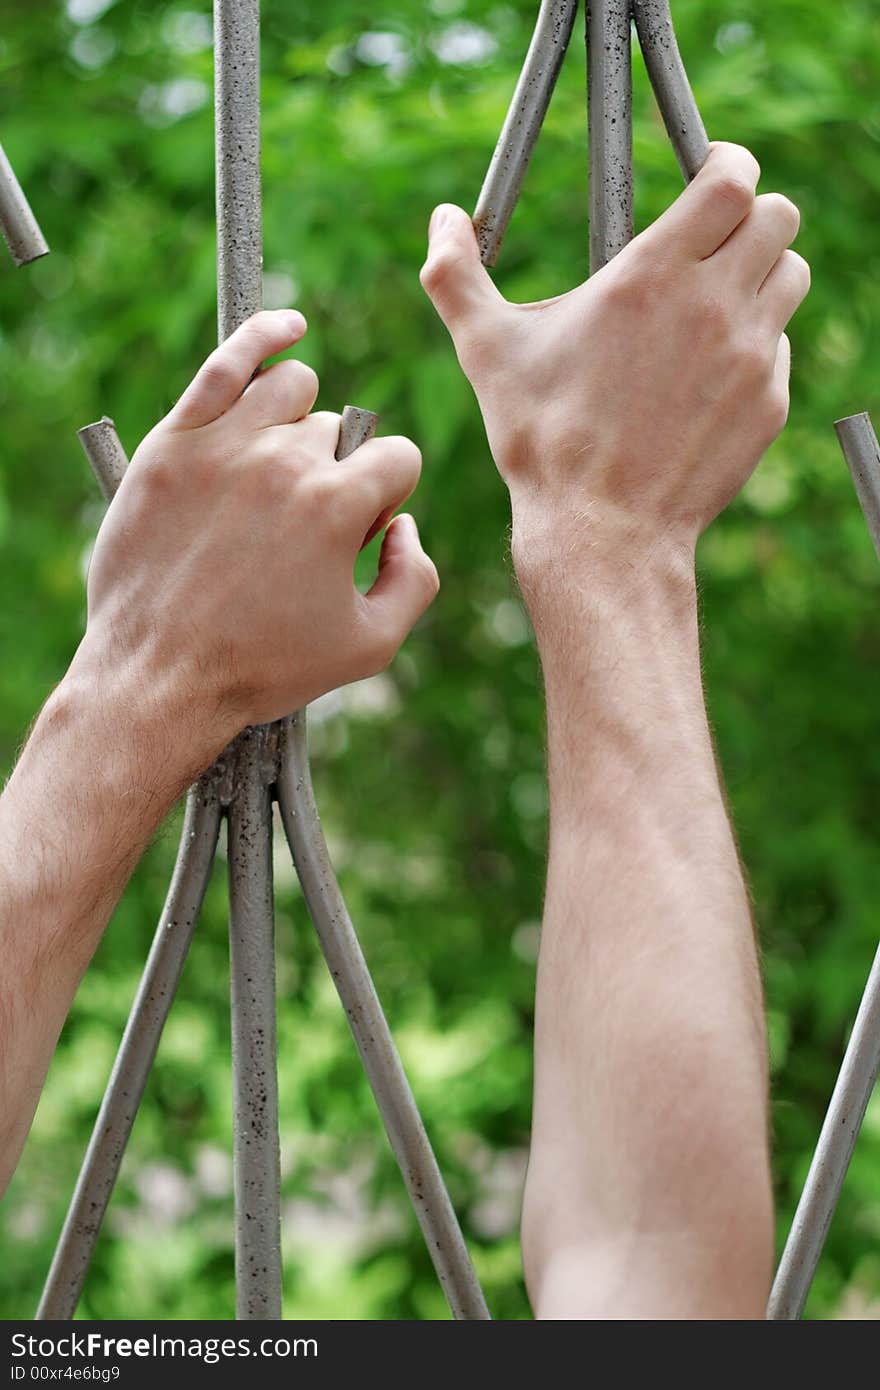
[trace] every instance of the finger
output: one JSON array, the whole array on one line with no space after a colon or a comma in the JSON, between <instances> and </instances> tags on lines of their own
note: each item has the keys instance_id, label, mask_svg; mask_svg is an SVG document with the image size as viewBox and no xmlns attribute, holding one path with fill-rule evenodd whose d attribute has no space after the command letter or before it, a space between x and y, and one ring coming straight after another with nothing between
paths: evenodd
<instances>
[{"instance_id":1,"label":"finger","mask_svg":"<svg viewBox=\"0 0 880 1390\"><path fill-rule=\"evenodd\" d=\"M216 419L232 406L245 389L264 360L299 341L305 333L307 326L303 315L294 310L261 311L243 324L219 347L209 356L170 414L175 425L182 428L197 428Z\"/></svg>"},{"instance_id":2,"label":"finger","mask_svg":"<svg viewBox=\"0 0 880 1390\"><path fill-rule=\"evenodd\" d=\"M436 568L422 548L415 521L409 514L402 514L394 518L385 535L380 556L378 577L365 597L371 638L383 666L389 662L406 636L434 599L439 589L439 581Z\"/></svg>"},{"instance_id":3,"label":"finger","mask_svg":"<svg viewBox=\"0 0 880 1390\"><path fill-rule=\"evenodd\" d=\"M800 226L800 215L797 207L788 199L777 192L756 197L751 210L713 258L713 266L726 266L739 283L756 294L785 249L794 239Z\"/></svg>"},{"instance_id":4,"label":"finger","mask_svg":"<svg viewBox=\"0 0 880 1390\"><path fill-rule=\"evenodd\" d=\"M347 485L343 494L351 508L352 522L361 537L372 538L387 518L412 494L419 480L421 469L421 453L413 442L403 436L389 436L370 439L345 459L338 461L338 467L345 470Z\"/></svg>"},{"instance_id":5,"label":"finger","mask_svg":"<svg viewBox=\"0 0 880 1390\"><path fill-rule=\"evenodd\" d=\"M262 428L298 421L308 414L317 399L319 384L317 375L311 367L301 361L287 360L273 365L259 374L247 388L242 396L238 411L246 413L255 427Z\"/></svg>"},{"instance_id":6,"label":"finger","mask_svg":"<svg viewBox=\"0 0 880 1390\"><path fill-rule=\"evenodd\" d=\"M790 341L784 332L779 339L773 377L773 394L778 406L778 412L774 421L774 430L777 435L784 427L787 420L789 408L789 390L791 355Z\"/></svg>"},{"instance_id":7,"label":"finger","mask_svg":"<svg viewBox=\"0 0 880 1390\"><path fill-rule=\"evenodd\" d=\"M808 293L811 281L810 267L806 260L796 252L787 249L779 257L759 290L758 301L769 317L773 327L779 332L783 329Z\"/></svg>"},{"instance_id":8,"label":"finger","mask_svg":"<svg viewBox=\"0 0 880 1390\"><path fill-rule=\"evenodd\" d=\"M749 213L753 205L760 168L753 155L742 146L720 142L712 145L706 162L686 189L644 235L645 241L659 239L670 242L679 253L690 259L704 259L715 252Z\"/></svg>"},{"instance_id":9,"label":"finger","mask_svg":"<svg viewBox=\"0 0 880 1390\"><path fill-rule=\"evenodd\" d=\"M334 459L336 443L338 439L341 416L336 412L316 411L296 422L267 427L263 435L271 446L277 445L280 451L290 450L291 455L306 442L317 453L328 457L328 468Z\"/></svg>"},{"instance_id":10,"label":"finger","mask_svg":"<svg viewBox=\"0 0 880 1390\"><path fill-rule=\"evenodd\" d=\"M429 242L427 258L420 274L421 283L456 344L463 333L479 326L486 316L507 305L482 263L471 219L463 209L451 204L441 204L433 213L429 227Z\"/></svg>"}]
</instances>

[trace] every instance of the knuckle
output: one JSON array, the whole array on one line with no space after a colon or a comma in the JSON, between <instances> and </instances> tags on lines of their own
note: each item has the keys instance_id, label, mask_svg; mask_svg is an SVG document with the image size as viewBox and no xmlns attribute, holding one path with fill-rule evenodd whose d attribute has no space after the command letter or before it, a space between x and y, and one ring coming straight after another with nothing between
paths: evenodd
<instances>
[{"instance_id":1,"label":"knuckle","mask_svg":"<svg viewBox=\"0 0 880 1390\"><path fill-rule=\"evenodd\" d=\"M744 174L733 171L728 171L716 178L711 191L713 196L718 202L728 206L743 216L750 210L755 198L754 188Z\"/></svg>"},{"instance_id":2,"label":"knuckle","mask_svg":"<svg viewBox=\"0 0 880 1390\"><path fill-rule=\"evenodd\" d=\"M317 467L312 468L307 478L303 479L300 492L300 508L304 515L316 520L320 519L323 525L329 525L340 516L336 478L327 470Z\"/></svg>"},{"instance_id":3,"label":"knuckle","mask_svg":"<svg viewBox=\"0 0 880 1390\"><path fill-rule=\"evenodd\" d=\"M809 291L811 284L811 269L809 264L803 256L796 252L789 250L785 254L785 261L791 273L802 293L802 297Z\"/></svg>"},{"instance_id":4,"label":"knuckle","mask_svg":"<svg viewBox=\"0 0 880 1390\"><path fill-rule=\"evenodd\" d=\"M453 274L458 261L458 256L454 246L447 244L442 247L431 251L420 271L420 282L424 290L429 294L442 287Z\"/></svg>"},{"instance_id":5,"label":"knuckle","mask_svg":"<svg viewBox=\"0 0 880 1390\"><path fill-rule=\"evenodd\" d=\"M771 375L775 358L775 344L772 358L766 344L758 334L751 336L744 336L737 344L735 354L740 376L749 381L760 381L767 378Z\"/></svg>"},{"instance_id":6,"label":"knuckle","mask_svg":"<svg viewBox=\"0 0 880 1390\"><path fill-rule=\"evenodd\" d=\"M664 257L655 253L643 254L639 247L639 253L625 259L615 259L606 269L610 272L607 277L605 293L609 301L616 309L625 310L630 309L640 314L653 310L669 293L670 268Z\"/></svg>"},{"instance_id":7,"label":"knuckle","mask_svg":"<svg viewBox=\"0 0 880 1390\"><path fill-rule=\"evenodd\" d=\"M415 483L420 476L422 464L422 455L420 449L412 440L405 436L390 436L382 439L381 443L385 445L387 455L397 463L405 475Z\"/></svg>"},{"instance_id":8,"label":"knuckle","mask_svg":"<svg viewBox=\"0 0 880 1390\"><path fill-rule=\"evenodd\" d=\"M800 225L800 212L797 206L788 198L782 194L774 192L762 195L755 202L762 203L764 207L783 228L791 240L796 234Z\"/></svg>"},{"instance_id":9,"label":"knuckle","mask_svg":"<svg viewBox=\"0 0 880 1390\"><path fill-rule=\"evenodd\" d=\"M290 360L282 364L291 386L296 387L311 394L313 397L317 395L319 387L319 379L315 370L309 365L298 360Z\"/></svg>"},{"instance_id":10,"label":"knuckle","mask_svg":"<svg viewBox=\"0 0 880 1390\"><path fill-rule=\"evenodd\" d=\"M206 360L199 373L202 383L209 391L227 393L238 385L238 376L232 364L222 349L217 349Z\"/></svg>"}]
</instances>

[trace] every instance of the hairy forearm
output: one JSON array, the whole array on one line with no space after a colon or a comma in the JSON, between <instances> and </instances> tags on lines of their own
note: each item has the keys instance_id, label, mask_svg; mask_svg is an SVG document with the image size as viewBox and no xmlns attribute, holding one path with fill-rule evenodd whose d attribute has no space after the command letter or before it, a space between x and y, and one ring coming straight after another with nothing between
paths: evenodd
<instances>
[{"instance_id":1,"label":"hairy forearm","mask_svg":"<svg viewBox=\"0 0 880 1390\"><path fill-rule=\"evenodd\" d=\"M604 553L576 537L543 549L553 560L522 567L524 592L535 624L546 685L551 818L548 881L537 990L534 1130L524 1213L525 1268L536 1311L553 1316L688 1316L757 1313L769 1270L770 1216L766 1138L766 1066L761 994L749 905L719 785L702 696L693 561L685 554L644 547L633 564L621 564L619 547Z\"/></svg>"},{"instance_id":2,"label":"hairy forearm","mask_svg":"<svg viewBox=\"0 0 880 1390\"><path fill-rule=\"evenodd\" d=\"M162 674L113 670L83 647L65 679L47 701L0 800L0 957L4 961L0 988L0 1192L8 1183L27 1133L57 1038L80 980L126 882L155 829L186 784L190 768L182 745L187 719L158 687ZM194 744L193 758L205 757Z\"/></svg>"}]
</instances>

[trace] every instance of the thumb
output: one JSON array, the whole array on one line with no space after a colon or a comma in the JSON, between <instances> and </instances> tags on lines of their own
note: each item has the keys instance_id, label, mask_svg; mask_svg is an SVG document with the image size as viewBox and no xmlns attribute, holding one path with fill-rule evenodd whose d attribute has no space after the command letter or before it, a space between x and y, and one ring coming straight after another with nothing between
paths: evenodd
<instances>
[{"instance_id":1,"label":"thumb","mask_svg":"<svg viewBox=\"0 0 880 1390\"><path fill-rule=\"evenodd\" d=\"M412 628L433 601L439 589L439 579L433 562L422 548L416 524L411 514L399 514L388 526L381 549L378 576L366 596L372 634L384 659L389 661Z\"/></svg>"},{"instance_id":2,"label":"thumb","mask_svg":"<svg viewBox=\"0 0 880 1390\"><path fill-rule=\"evenodd\" d=\"M452 204L442 204L435 209L430 222L428 254L420 275L421 283L455 342L460 334L479 325L484 316L506 304L481 262L478 244L471 220L464 210Z\"/></svg>"}]
</instances>

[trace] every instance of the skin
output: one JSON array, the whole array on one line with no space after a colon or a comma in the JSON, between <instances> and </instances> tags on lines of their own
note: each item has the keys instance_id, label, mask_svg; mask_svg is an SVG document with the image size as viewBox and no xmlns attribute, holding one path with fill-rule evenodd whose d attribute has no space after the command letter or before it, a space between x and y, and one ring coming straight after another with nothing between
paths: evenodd
<instances>
[{"instance_id":1,"label":"skin","mask_svg":"<svg viewBox=\"0 0 880 1390\"><path fill-rule=\"evenodd\" d=\"M767 1064L762 995L749 902L719 781L701 682L694 553L699 535L743 486L788 415L789 351L784 328L809 288L809 268L789 247L798 230L798 211L780 194L755 195L759 168L747 150L715 145L703 170L667 212L586 284L543 304L506 303L481 265L469 217L449 204L434 212L422 282L444 321L481 407L492 453L511 494L513 565L534 626L546 687L550 815L548 878L537 982L533 1132L522 1219L523 1262L533 1309L542 1318L762 1318L770 1282L773 1225L767 1137Z\"/></svg>"},{"instance_id":2,"label":"skin","mask_svg":"<svg viewBox=\"0 0 880 1390\"><path fill-rule=\"evenodd\" d=\"M421 547L413 518L398 515L385 531L377 580L365 596L353 584L353 566L365 536L403 503L418 482L421 460L415 445L403 438L375 438L340 463L334 459L340 416L312 410L319 386L313 370L295 360L278 363L253 378L263 360L293 345L307 330L302 314L286 311L255 315L209 358L168 416L141 443L100 530L89 571L87 629L67 673L46 703L0 801L0 1140L0 1193L6 1187L25 1139L62 1023L122 889L158 824L187 786L245 724L273 721L330 689L384 669L438 590L436 569Z\"/></svg>"}]
</instances>

